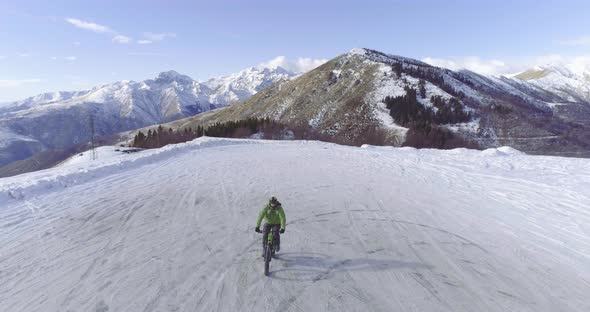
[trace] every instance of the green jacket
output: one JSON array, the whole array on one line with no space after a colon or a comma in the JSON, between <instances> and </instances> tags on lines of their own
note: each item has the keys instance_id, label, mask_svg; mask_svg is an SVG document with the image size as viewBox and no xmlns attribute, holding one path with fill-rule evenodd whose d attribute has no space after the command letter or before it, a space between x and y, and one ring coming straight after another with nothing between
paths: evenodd
<instances>
[{"instance_id":1,"label":"green jacket","mask_svg":"<svg viewBox=\"0 0 590 312\"><path fill-rule=\"evenodd\" d=\"M286 219L284 211L280 203L275 209L271 209L270 205L266 205L260 212L257 219L256 227L260 227L262 219L266 218L266 223L271 224L281 224L281 229L285 229L286 223Z\"/></svg>"}]
</instances>

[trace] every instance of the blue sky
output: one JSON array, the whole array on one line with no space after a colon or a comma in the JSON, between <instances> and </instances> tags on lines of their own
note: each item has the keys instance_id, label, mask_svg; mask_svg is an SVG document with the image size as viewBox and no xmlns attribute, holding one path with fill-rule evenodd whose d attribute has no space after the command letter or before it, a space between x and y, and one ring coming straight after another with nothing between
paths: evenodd
<instances>
[{"instance_id":1,"label":"blue sky","mask_svg":"<svg viewBox=\"0 0 590 312\"><path fill-rule=\"evenodd\" d=\"M46 91L87 89L97 84L126 79L141 80L153 77L159 72L172 69L200 80L213 76L224 75L264 63L280 64L293 70L304 70L356 47L364 47L425 60L437 65L458 68L464 67L488 74L506 73L544 62L565 62L582 66L590 65L590 1L433 1L371 1L310 1L306 0L292 1L162 1L63 1L14 1L0 0L0 102L19 99Z\"/></svg>"}]
</instances>

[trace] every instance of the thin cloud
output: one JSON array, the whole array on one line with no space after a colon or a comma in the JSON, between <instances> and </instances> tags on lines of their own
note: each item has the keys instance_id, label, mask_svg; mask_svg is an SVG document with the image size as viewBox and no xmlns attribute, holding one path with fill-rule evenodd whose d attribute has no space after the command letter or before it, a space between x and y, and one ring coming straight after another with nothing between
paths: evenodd
<instances>
[{"instance_id":1,"label":"thin cloud","mask_svg":"<svg viewBox=\"0 0 590 312\"><path fill-rule=\"evenodd\" d=\"M559 41L559 44L563 45L572 46L590 46L590 36L583 36L574 39Z\"/></svg>"},{"instance_id":2,"label":"thin cloud","mask_svg":"<svg viewBox=\"0 0 590 312\"><path fill-rule=\"evenodd\" d=\"M79 42L73 42L72 45L76 47L78 47L82 44Z\"/></svg>"},{"instance_id":3,"label":"thin cloud","mask_svg":"<svg viewBox=\"0 0 590 312\"><path fill-rule=\"evenodd\" d=\"M424 62L434 66L441 67L453 70L459 70L466 69L478 73L486 75L500 75L515 71L515 67L504 61L496 59L484 60L477 57L469 56L471 57L466 57L454 59L446 59L427 57L421 60Z\"/></svg>"},{"instance_id":4,"label":"thin cloud","mask_svg":"<svg viewBox=\"0 0 590 312\"><path fill-rule=\"evenodd\" d=\"M17 88L22 86L26 84L32 84L39 83L43 80L39 79L34 78L36 79L26 79L6 80L0 80L0 88Z\"/></svg>"},{"instance_id":5,"label":"thin cloud","mask_svg":"<svg viewBox=\"0 0 590 312\"><path fill-rule=\"evenodd\" d=\"M127 44L132 42L132 38L121 34L107 26L91 22L73 18L66 18L65 21L69 23L78 28L91 31L96 33L111 34L115 34L111 41L114 43L123 44ZM74 42L73 45L77 47L80 46L80 42Z\"/></svg>"},{"instance_id":6,"label":"thin cloud","mask_svg":"<svg viewBox=\"0 0 590 312\"><path fill-rule=\"evenodd\" d=\"M567 65L572 71L579 74L583 73L584 74L590 75L590 56L578 56L570 59Z\"/></svg>"},{"instance_id":7,"label":"thin cloud","mask_svg":"<svg viewBox=\"0 0 590 312\"><path fill-rule=\"evenodd\" d=\"M590 74L590 56L564 56L557 54L548 55L542 56L535 58L533 65L538 66L556 65L564 67L574 73L579 74Z\"/></svg>"},{"instance_id":8,"label":"thin cloud","mask_svg":"<svg viewBox=\"0 0 590 312\"><path fill-rule=\"evenodd\" d=\"M134 41L133 39L118 32L107 26L95 23L74 18L65 18L66 22L78 28L91 31L96 33L100 33L113 34L112 42L120 44L128 44ZM142 34L144 38L135 42L142 45L149 44L154 42L161 41L168 38L175 38L177 33L167 32L156 33L150 32L145 32ZM78 42L73 42L74 46L78 46L81 44Z\"/></svg>"},{"instance_id":9,"label":"thin cloud","mask_svg":"<svg viewBox=\"0 0 590 312\"><path fill-rule=\"evenodd\" d=\"M123 44L127 44L131 42L132 40L131 38L123 35L116 35L116 36L112 38L112 41L116 43Z\"/></svg>"},{"instance_id":10,"label":"thin cloud","mask_svg":"<svg viewBox=\"0 0 590 312\"><path fill-rule=\"evenodd\" d=\"M103 25L97 24L92 22L84 21L79 19L71 18L66 18L65 21L79 28L92 31L98 33L114 33L114 31L108 27Z\"/></svg>"},{"instance_id":11,"label":"thin cloud","mask_svg":"<svg viewBox=\"0 0 590 312\"><path fill-rule=\"evenodd\" d=\"M574 73L581 74L590 72L590 56L570 56L568 57L557 54L551 54L549 55L535 56L515 61L507 61L495 59L485 60L475 57L468 57L447 59L427 57L421 60L434 66L446 68L453 70L467 69L480 74L487 75L493 75L497 76L502 75L510 76L535 67L544 67L552 65L561 66L568 69Z\"/></svg>"},{"instance_id":12,"label":"thin cloud","mask_svg":"<svg viewBox=\"0 0 590 312\"><path fill-rule=\"evenodd\" d=\"M274 68L281 67L287 70L291 71L295 73L301 73L306 72L315 68L323 64L329 60L325 59L319 59L305 58L299 57L295 59L289 59L284 56L278 56L268 61L260 63L258 66L260 68Z\"/></svg>"},{"instance_id":13,"label":"thin cloud","mask_svg":"<svg viewBox=\"0 0 590 312\"><path fill-rule=\"evenodd\" d=\"M166 54L157 53L149 52L129 52L128 55L131 56L166 56Z\"/></svg>"},{"instance_id":14,"label":"thin cloud","mask_svg":"<svg viewBox=\"0 0 590 312\"><path fill-rule=\"evenodd\" d=\"M144 32L143 35L146 39L153 42L157 41L161 41L167 38L175 38L177 35L174 33L166 32L168 33L160 33Z\"/></svg>"},{"instance_id":15,"label":"thin cloud","mask_svg":"<svg viewBox=\"0 0 590 312\"><path fill-rule=\"evenodd\" d=\"M56 56L50 56L49 59L54 60L62 59L65 60L69 61L73 61L77 60L77 57L75 56L58 57Z\"/></svg>"}]
</instances>

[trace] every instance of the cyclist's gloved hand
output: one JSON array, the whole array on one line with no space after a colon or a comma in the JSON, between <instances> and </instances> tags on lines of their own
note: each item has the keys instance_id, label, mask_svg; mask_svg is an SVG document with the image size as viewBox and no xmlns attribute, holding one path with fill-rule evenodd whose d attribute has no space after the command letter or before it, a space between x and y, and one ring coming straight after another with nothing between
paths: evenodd
<instances>
[{"instance_id":1,"label":"cyclist's gloved hand","mask_svg":"<svg viewBox=\"0 0 590 312\"><path fill-rule=\"evenodd\" d=\"M261 231L259 227L256 227L255 230L255 232L260 233L261 233Z\"/></svg>"},{"instance_id":2,"label":"cyclist's gloved hand","mask_svg":"<svg viewBox=\"0 0 590 312\"><path fill-rule=\"evenodd\" d=\"M280 229L280 233L282 234L285 233L285 229Z\"/></svg>"}]
</instances>

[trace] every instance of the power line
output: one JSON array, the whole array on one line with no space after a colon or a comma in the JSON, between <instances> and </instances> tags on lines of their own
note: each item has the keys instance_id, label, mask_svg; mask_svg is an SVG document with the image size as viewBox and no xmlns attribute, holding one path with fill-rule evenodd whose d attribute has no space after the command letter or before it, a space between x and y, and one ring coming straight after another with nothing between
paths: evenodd
<instances>
[{"instance_id":1,"label":"power line","mask_svg":"<svg viewBox=\"0 0 590 312\"><path fill-rule=\"evenodd\" d=\"M92 115L91 114L89 118L90 123L91 137L91 144L92 156L92 160L96 160L97 159L96 146L95 135L95 131L94 116Z\"/></svg>"}]
</instances>

